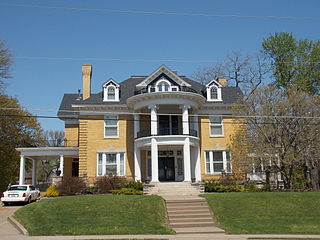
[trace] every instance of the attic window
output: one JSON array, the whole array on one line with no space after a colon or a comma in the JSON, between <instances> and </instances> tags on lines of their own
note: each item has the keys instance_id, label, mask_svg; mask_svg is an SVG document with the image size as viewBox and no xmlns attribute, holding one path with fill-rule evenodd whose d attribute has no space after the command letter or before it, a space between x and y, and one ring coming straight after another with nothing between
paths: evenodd
<instances>
[{"instance_id":1,"label":"attic window","mask_svg":"<svg viewBox=\"0 0 320 240\"><path fill-rule=\"evenodd\" d=\"M217 87L213 86L210 88L210 96L211 100L217 100L218 98L218 91Z\"/></svg>"},{"instance_id":2,"label":"attic window","mask_svg":"<svg viewBox=\"0 0 320 240\"><path fill-rule=\"evenodd\" d=\"M107 99L110 100L115 100L115 87L113 86L109 86L107 89Z\"/></svg>"}]
</instances>

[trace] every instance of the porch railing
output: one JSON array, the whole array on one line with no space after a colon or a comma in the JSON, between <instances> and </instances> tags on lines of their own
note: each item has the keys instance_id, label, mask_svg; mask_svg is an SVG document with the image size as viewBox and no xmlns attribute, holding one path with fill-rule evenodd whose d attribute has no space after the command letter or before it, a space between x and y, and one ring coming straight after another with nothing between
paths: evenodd
<instances>
[{"instance_id":1,"label":"porch railing","mask_svg":"<svg viewBox=\"0 0 320 240\"><path fill-rule=\"evenodd\" d=\"M165 128L158 128L158 130L156 136L174 135L181 135L185 135L185 134L183 134L183 129L181 128L171 128L173 129ZM147 137L152 136L150 130L142 130L137 133L137 138ZM189 129L189 134L187 134L186 135L191 136L198 137L198 135L197 131L193 129Z\"/></svg>"}]
</instances>

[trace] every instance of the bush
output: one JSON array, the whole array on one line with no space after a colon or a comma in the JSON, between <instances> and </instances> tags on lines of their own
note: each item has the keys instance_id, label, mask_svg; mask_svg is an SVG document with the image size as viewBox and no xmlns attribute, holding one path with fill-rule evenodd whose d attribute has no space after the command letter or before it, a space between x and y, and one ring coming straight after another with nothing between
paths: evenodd
<instances>
[{"instance_id":1,"label":"bush","mask_svg":"<svg viewBox=\"0 0 320 240\"><path fill-rule=\"evenodd\" d=\"M55 189L54 185L50 185L43 194L44 197L57 197L59 196L59 192Z\"/></svg>"},{"instance_id":2,"label":"bush","mask_svg":"<svg viewBox=\"0 0 320 240\"><path fill-rule=\"evenodd\" d=\"M85 182L84 179L76 177L66 177L68 178L63 178L61 182L57 185L57 189L61 195L72 195L81 194L85 192L86 187L87 187Z\"/></svg>"},{"instance_id":3,"label":"bush","mask_svg":"<svg viewBox=\"0 0 320 240\"><path fill-rule=\"evenodd\" d=\"M128 181L130 182L126 182L122 184L121 183L121 188L131 188L136 190L143 191L143 186L142 182L138 181Z\"/></svg>"},{"instance_id":4,"label":"bush","mask_svg":"<svg viewBox=\"0 0 320 240\"><path fill-rule=\"evenodd\" d=\"M247 190L244 187L244 186L234 183L232 183L228 185L224 185L219 181L214 180L210 180L205 182L205 192L242 192Z\"/></svg>"},{"instance_id":5,"label":"bush","mask_svg":"<svg viewBox=\"0 0 320 240\"><path fill-rule=\"evenodd\" d=\"M86 187L86 188L83 193L86 194L96 194L97 193L97 189L93 186L90 186Z\"/></svg>"},{"instance_id":6,"label":"bush","mask_svg":"<svg viewBox=\"0 0 320 240\"><path fill-rule=\"evenodd\" d=\"M113 194L117 194L132 195L142 195L143 193L143 191L142 190L138 190L133 188L120 188L122 189L114 190L110 190Z\"/></svg>"},{"instance_id":7,"label":"bush","mask_svg":"<svg viewBox=\"0 0 320 240\"><path fill-rule=\"evenodd\" d=\"M112 189L113 190L117 190L121 188L121 185L125 183L126 181L127 180L123 177L115 176L104 176L102 177L98 177L96 180L94 185L97 191L97 193L103 194L104 193L110 193Z\"/></svg>"}]
</instances>

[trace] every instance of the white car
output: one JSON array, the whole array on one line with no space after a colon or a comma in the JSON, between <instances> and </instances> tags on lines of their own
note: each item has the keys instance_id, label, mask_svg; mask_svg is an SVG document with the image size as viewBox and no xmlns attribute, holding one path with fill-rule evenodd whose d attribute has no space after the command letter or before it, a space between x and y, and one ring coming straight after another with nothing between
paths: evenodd
<instances>
[{"instance_id":1,"label":"white car","mask_svg":"<svg viewBox=\"0 0 320 240\"><path fill-rule=\"evenodd\" d=\"M32 185L12 185L7 191L3 192L1 197L1 201L4 205L8 205L9 203L16 202L20 202L29 203L33 201L35 201L40 198L40 191L37 189Z\"/></svg>"}]
</instances>

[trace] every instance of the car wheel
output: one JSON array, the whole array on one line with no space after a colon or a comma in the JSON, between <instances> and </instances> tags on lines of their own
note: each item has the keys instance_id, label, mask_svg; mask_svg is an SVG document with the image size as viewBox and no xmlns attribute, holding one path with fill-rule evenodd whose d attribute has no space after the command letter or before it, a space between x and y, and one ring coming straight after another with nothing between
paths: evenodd
<instances>
[{"instance_id":1,"label":"car wheel","mask_svg":"<svg viewBox=\"0 0 320 240\"><path fill-rule=\"evenodd\" d=\"M27 204L30 204L32 200L31 201L31 197L30 195L27 201Z\"/></svg>"},{"instance_id":2,"label":"car wheel","mask_svg":"<svg viewBox=\"0 0 320 240\"><path fill-rule=\"evenodd\" d=\"M6 202L2 202L3 204L3 206L7 206L10 205Z\"/></svg>"}]
</instances>

